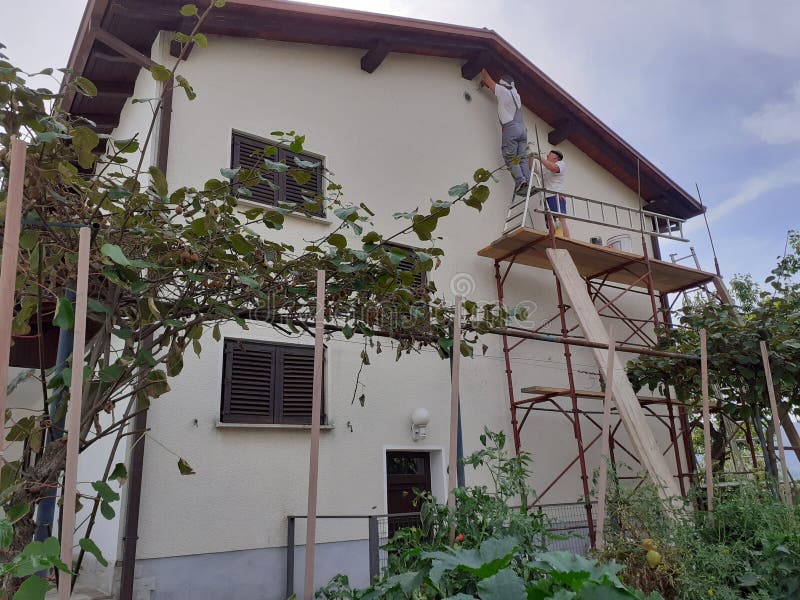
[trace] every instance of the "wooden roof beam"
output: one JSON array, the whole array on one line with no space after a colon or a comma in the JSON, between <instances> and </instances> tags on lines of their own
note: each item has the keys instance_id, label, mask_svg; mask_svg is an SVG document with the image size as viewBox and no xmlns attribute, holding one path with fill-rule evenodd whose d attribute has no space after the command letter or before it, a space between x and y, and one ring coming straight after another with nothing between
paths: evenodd
<instances>
[{"instance_id":1,"label":"wooden roof beam","mask_svg":"<svg viewBox=\"0 0 800 600\"><path fill-rule=\"evenodd\" d=\"M187 60L194 47L194 42L190 41L185 45L175 40L171 40L170 45L170 55L175 58L183 58L183 60ZM181 21L177 31L189 35L193 31L196 19L188 17L184 17Z\"/></svg>"},{"instance_id":2,"label":"wooden roof beam","mask_svg":"<svg viewBox=\"0 0 800 600\"><path fill-rule=\"evenodd\" d=\"M490 58L490 54L488 50L482 49L472 55L462 67L461 71L463 79L472 80L479 74L481 70L487 66Z\"/></svg>"},{"instance_id":3,"label":"wooden roof beam","mask_svg":"<svg viewBox=\"0 0 800 600\"><path fill-rule=\"evenodd\" d=\"M361 59L361 69L368 73L372 73L379 67L390 51L389 45L385 39L379 39L375 44Z\"/></svg>"},{"instance_id":4,"label":"wooden roof beam","mask_svg":"<svg viewBox=\"0 0 800 600\"><path fill-rule=\"evenodd\" d=\"M103 29L96 29L95 34L96 40L118 53L122 57L127 61L145 68L149 69L156 65L154 61L116 36Z\"/></svg>"},{"instance_id":5,"label":"wooden roof beam","mask_svg":"<svg viewBox=\"0 0 800 600\"><path fill-rule=\"evenodd\" d=\"M568 117L561 120L556 124L554 129L548 133L548 141L552 146L556 146L570 137L577 129L575 120Z\"/></svg>"}]
</instances>

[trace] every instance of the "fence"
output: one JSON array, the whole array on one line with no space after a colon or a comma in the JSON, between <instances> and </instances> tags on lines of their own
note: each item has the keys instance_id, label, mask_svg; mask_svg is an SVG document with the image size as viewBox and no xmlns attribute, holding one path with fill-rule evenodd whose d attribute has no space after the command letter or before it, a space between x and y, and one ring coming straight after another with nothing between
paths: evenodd
<instances>
[{"instance_id":1,"label":"fence","mask_svg":"<svg viewBox=\"0 0 800 600\"><path fill-rule=\"evenodd\" d=\"M565 550L580 554L586 552L590 547L586 503L557 503L537 505L530 508L530 512L543 515L549 535L543 534L542 542L551 550ZM387 515L318 515L316 519L329 520L366 521L368 534L368 571L370 582L386 568L388 560L388 552L383 548L397 530L409 527L419 527L421 523L419 513L403 513ZM286 565L286 598L294 593L296 523L298 519L306 519L305 515L288 515Z\"/></svg>"}]
</instances>

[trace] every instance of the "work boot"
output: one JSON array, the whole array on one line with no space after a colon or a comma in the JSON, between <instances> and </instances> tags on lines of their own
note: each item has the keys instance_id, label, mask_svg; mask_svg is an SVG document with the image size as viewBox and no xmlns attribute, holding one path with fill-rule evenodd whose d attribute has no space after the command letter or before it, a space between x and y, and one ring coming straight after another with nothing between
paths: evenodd
<instances>
[{"instance_id":1,"label":"work boot","mask_svg":"<svg viewBox=\"0 0 800 600\"><path fill-rule=\"evenodd\" d=\"M517 186L515 190L515 195L522 196L526 196L529 184L527 183L529 182L521 181Z\"/></svg>"}]
</instances>

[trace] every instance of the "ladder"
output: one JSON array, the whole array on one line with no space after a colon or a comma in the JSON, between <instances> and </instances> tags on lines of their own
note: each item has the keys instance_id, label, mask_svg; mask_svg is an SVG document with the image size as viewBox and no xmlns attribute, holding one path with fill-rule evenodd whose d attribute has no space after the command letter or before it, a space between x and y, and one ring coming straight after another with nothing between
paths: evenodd
<instances>
[{"instance_id":1,"label":"ladder","mask_svg":"<svg viewBox=\"0 0 800 600\"><path fill-rule=\"evenodd\" d=\"M513 191L511 201L507 214L503 230L503 235L507 234L519 228L534 228L533 216L535 209L531 202L532 199L536 202L543 206L543 201L542 194L540 190L542 186L538 175L532 172L525 196L519 196Z\"/></svg>"}]
</instances>

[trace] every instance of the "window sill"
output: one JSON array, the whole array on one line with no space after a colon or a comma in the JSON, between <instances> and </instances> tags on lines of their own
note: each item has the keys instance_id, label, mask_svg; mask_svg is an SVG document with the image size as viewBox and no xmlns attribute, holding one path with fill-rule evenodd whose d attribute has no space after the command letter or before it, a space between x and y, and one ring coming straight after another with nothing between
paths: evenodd
<instances>
[{"instance_id":1,"label":"window sill","mask_svg":"<svg viewBox=\"0 0 800 600\"><path fill-rule=\"evenodd\" d=\"M299 212L290 212L285 216L290 218L315 223L322 225L331 225L333 222L330 218L310 215ZM242 198L238 198L237 203L247 208L264 208L268 209L272 206Z\"/></svg>"},{"instance_id":2,"label":"window sill","mask_svg":"<svg viewBox=\"0 0 800 600\"><path fill-rule=\"evenodd\" d=\"M310 430L312 425L298 424L283 424L261 423L233 423L217 421L215 425L217 429L257 429L290 430ZM320 425L320 430L325 431L329 431L335 429L333 424Z\"/></svg>"}]
</instances>

